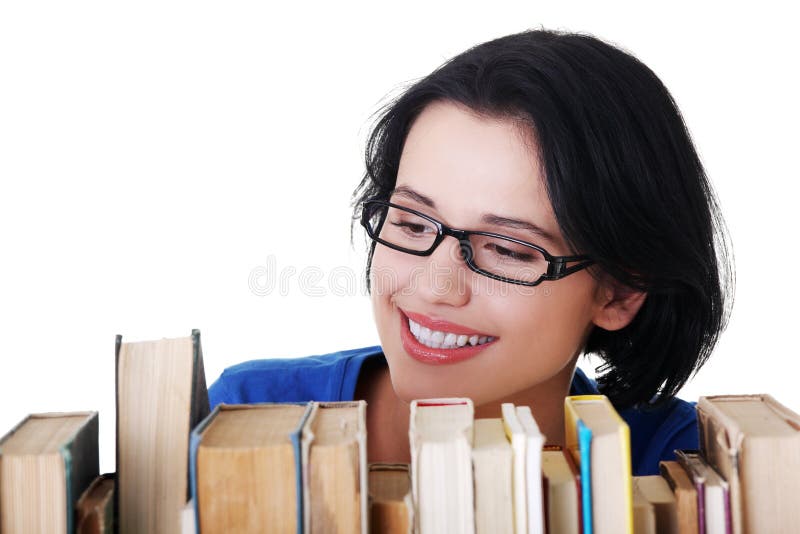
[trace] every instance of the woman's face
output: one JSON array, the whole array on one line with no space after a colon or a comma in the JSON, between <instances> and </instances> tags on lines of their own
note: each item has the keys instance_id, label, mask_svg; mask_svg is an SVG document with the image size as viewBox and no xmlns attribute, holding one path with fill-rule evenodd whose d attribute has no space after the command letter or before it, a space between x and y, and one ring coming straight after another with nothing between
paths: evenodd
<instances>
[{"instance_id":1,"label":"woman's face","mask_svg":"<svg viewBox=\"0 0 800 534\"><path fill-rule=\"evenodd\" d=\"M462 396L471 397L477 406L538 387L570 374L591 329L597 283L585 270L533 287L508 284L472 272L462 261L457 240L447 236L431 256L414 256L377 244L372 261L371 280L373 309L381 343L388 362L395 393L406 402L420 398ZM513 237L542 246L552 255L569 255L550 205L533 135L513 120L481 117L454 103L439 102L428 105L411 127L401 157L395 191L390 201L422 212L456 229L488 231ZM472 349L433 349L421 344L411 332L417 325L409 324L408 313L422 326L443 332L495 339ZM518 226L485 222L487 214L528 222L551 236L552 240Z\"/></svg>"}]
</instances>

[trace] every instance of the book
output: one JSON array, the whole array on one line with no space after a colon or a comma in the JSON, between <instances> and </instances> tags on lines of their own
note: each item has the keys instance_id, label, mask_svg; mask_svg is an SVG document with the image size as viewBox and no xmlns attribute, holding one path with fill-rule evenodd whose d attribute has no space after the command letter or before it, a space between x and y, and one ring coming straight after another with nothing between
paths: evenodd
<instances>
[{"instance_id":1,"label":"book","mask_svg":"<svg viewBox=\"0 0 800 534\"><path fill-rule=\"evenodd\" d=\"M698 526L699 532L707 534L729 534L732 530L731 515L727 483L705 460L700 451L686 450L676 450L675 453L679 463L686 471L696 488L698 497Z\"/></svg>"},{"instance_id":2,"label":"book","mask_svg":"<svg viewBox=\"0 0 800 534\"><path fill-rule=\"evenodd\" d=\"M676 500L669 485L661 475L651 475L647 476L633 476L634 503L637 494L647 502L649 513L652 512L654 531L660 534L679 534L678 518ZM640 529L634 529L638 533Z\"/></svg>"},{"instance_id":3,"label":"book","mask_svg":"<svg viewBox=\"0 0 800 534\"><path fill-rule=\"evenodd\" d=\"M303 427L301 439L304 509L304 533L311 534L334 532L368 534L367 480L366 401L362 401L312 403L311 410Z\"/></svg>"},{"instance_id":4,"label":"book","mask_svg":"<svg viewBox=\"0 0 800 534\"><path fill-rule=\"evenodd\" d=\"M415 509L415 530L421 534L436 534L444 532L458 532L464 534L473 534L475 529L472 459L474 406L470 398L443 398L439 399L413 400L410 407L409 437L412 461L411 465L412 493Z\"/></svg>"},{"instance_id":5,"label":"book","mask_svg":"<svg viewBox=\"0 0 800 534\"><path fill-rule=\"evenodd\" d=\"M636 483L636 477L634 477L632 488L632 498L634 525L634 532L637 534L657 534L655 512L653 504L649 502Z\"/></svg>"},{"instance_id":6,"label":"book","mask_svg":"<svg viewBox=\"0 0 800 534\"><path fill-rule=\"evenodd\" d=\"M794 532L800 522L800 508L797 496L800 492L800 415L788 409L769 395L735 395L700 397L697 408L702 453L708 461L729 483L733 529L736 534Z\"/></svg>"},{"instance_id":7,"label":"book","mask_svg":"<svg viewBox=\"0 0 800 534\"><path fill-rule=\"evenodd\" d=\"M71 412L67 413L46 413L29 415L0 440L0 531L4 534L27 534L33 532L74 532L76 522L74 509L77 499L97 476L99 471L98 438L98 412Z\"/></svg>"},{"instance_id":8,"label":"book","mask_svg":"<svg viewBox=\"0 0 800 534\"><path fill-rule=\"evenodd\" d=\"M303 533L303 494L300 435L312 408L312 403L266 403L245 405L220 405L192 431L190 450L192 495L196 508L197 531L207 534L232 532L251 533L261 532L266 524L273 533L299 534Z\"/></svg>"},{"instance_id":9,"label":"book","mask_svg":"<svg viewBox=\"0 0 800 534\"><path fill-rule=\"evenodd\" d=\"M675 498L678 518L678 531L682 534L699 534L697 491L683 467L676 461L662 461L659 465L661 475L668 484Z\"/></svg>"},{"instance_id":10,"label":"book","mask_svg":"<svg viewBox=\"0 0 800 534\"><path fill-rule=\"evenodd\" d=\"M116 337L116 397L117 473L115 497L115 513L120 534L138 534L143 532L172 534L180 530L180 513L188 498L189 436L191 429L210 411L204 373L199 331L193 330L190 337L123 343L121 335Z\"/></svg>"},{"instance_id":11,"label":"book","mask_svg":"<svg viewBox=\"0 0 800 534\"><path fill-rule=\"evenodd\" d=\"M526 457L525 461L528 534L544 534L544 524L541 458L545 437L540 431L529 406L516 406L516 414L526 436Z\"/></svg>"},{"instance_id":12,"label":"book","mask_svg":"<svg viewBox=\"0 0 800 534\"><path fill-rule=\"evenodd\" d=\"M371 463L369 467L369 475L368 479L370 510L370 531L375 533L388 534L413 534L413 504L411 492L410 467L408 464L388 463Z\"/></svg>"},{"instance_id":13,"label":"book","mask_svg":"<svg viewBox=\"0 0 800 534\"><path fill-rule=\"evenodd\" d=\"M193 499L189 499L183 508L180 513L180 521L181 527L180 534L198 534L196 519L195 503Z\"/></svg>"},{"instance_id":14,"label":"book","mask_svg":"<svg viewBox=\"0 0 800 534\"><path fill-rule=\"evenodd\" d=\"M633 533L632 483L629 428L605 396L601 395L566 396L565 403L565 435L567 448L580 468L582 488L583 523L585 533L595 532L599 534L614 533ZM591 507L591 514L587 514L586 507ZM585 469L588 460L589 468Z\"/></svg>"},{"instance_id":15,"label":"book","mask_svg":"<svg viewBox=\"0 0 800 534\"><path fill-rule=\"evenodd\" d=\"M76 534L114 534L114 521L113 498L115 483L115 473L106 473L95 478L78 499L76 506Z\"/></svg>"},{"instance_id":16,"label":"book","mask_svg":"<svg viewBox=\"0 0 800 534\"><path fill-rule=\"evenodd\" d=\"M472 454L475 494L475 529L477 534L514 534L514 523L512 486L513 482L513 453L504 431L502 418L487 418L474 420L474 441Z\"/></svg>"},{"instance_id":17,"label":"book","mask_svg":"<svg viewBox=\"0 0 800 534\"><path fill-rule=\"evenodd\" d=\"M505 433L512 447L513 469L513 482L512 487L514 522L515 533L526 533L528 528L527 485L527 474L525 466L527 441L525 431L520 422L513 403L502 403L501 412Z\"/></svg>"},{"instance_id":18,"label":"book","mask_svg":"<svg viewBox=\"0 0 800 534\"><path fill-rule=\"evenodd\" d=\"M545 446L542 453L543 487L546 531L550 533L577 534L581 532L580 481L577 469L571 455L559 446Z\"/></svg>"}]
</instances>

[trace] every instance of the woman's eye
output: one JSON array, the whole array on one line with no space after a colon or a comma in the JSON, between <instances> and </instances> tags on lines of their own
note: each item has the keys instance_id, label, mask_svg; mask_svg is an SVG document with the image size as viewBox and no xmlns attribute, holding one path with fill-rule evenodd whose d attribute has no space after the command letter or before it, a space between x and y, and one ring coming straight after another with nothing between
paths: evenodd
<instances>
[{"instance_id":1,"label":"woman's eye","mask_svg":"<svg viewBox=\"0 0 800 534\"><path fill-rule=\"evenodd\" d=\"M519 252L510 249L497 244L493 244L494 251L497 255L519 261L530 262L536 259L535 255L529 253Z\"/></svg>"},{"instance_id":2,"label":"woman's eye","mask_svg":"<svg viewBox=\"0 0 800 534\"><path fill-rule=\"evenodd\" d=\"M408 233L421 234L426 232L426 226L422 224L406 222L393 222L392 225L399 227Z\"/></svg>"}]
</instances>

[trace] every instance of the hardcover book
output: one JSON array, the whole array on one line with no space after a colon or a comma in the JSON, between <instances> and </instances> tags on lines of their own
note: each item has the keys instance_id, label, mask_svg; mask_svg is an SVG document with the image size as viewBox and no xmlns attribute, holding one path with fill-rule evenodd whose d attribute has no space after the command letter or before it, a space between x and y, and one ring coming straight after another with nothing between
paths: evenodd
<instances>
[{"instance_id":1,"label":"hardcover book","mask_svg":"<svg viewBox=\"0 0 800 534\"><path fill-rule=\"evenodd\" d=\"M114 534L114 521L113 498L115 483L115 473L107 473L97 477L82 494L78 500L76 507L76 534Z\"/></svg>"},{"instance_id":2,"label":"hardcover book","mask_svg":"<svg viewBox=\"0 0 800 534\"><path fill-rule=\"evenodd\" d=\"M736 395L700 397L697 407L702 452L707 460L729 483L733 529L736 534L771 533L784 533L795 532L800 521L800 507L797 503L800 490L800 415L788 409L769 395Z\"/></svg>"},{"instance_id":3,"label":"hardcover book","mask_svg":"<svg viewBox=\"0 0 800 534\"><path fill-rule=\"evenodd\" d=\"M199 331L193 330L190 337L128 343L122 343L122 336L116 337L117 481L115 496L119 534L173 534L180 530L180 513L189 496L189 435L191 430L210 410L205 380Z\"/></svg>"},{"instance_id":4,"label":"hardcover book","mask_svg":"<svg viewBox=\"0 0 800 534\"><path fill-rule=\"evenodd\" d=\"M362 401L312 403L312 407L302 431L301 443L304 505L304 533L309 534L334 533L368 533L367 483L366 402Z\"/></svg>"},{"instance_id":5,"label":"hardcover book","mask_svg":"<svg viewBox=\"0 0 800 534\"><path fill-rule=\"evenodd\" d=\"M474 533L474 497L472 463L473 430L474 408L470 398L444 398L412 401L411 406L409 434L412 464L412 491L415 507L416 530L421 534L437 534L445 532Z\"/></svg>"},{"instance_id":6,"label":"hardcover book","mask_svg":"<svg viewBox=\"0 0 800 534\"><path fill-rule=\"evenodd\" d=\"M581 396L568 396L565 400L565 430L566 444L580 468L583 498L584 533L612 534L633 533L632 484L629 428L604 395L585 395ZM591 514L587 513L586 507L591 506Z\"/></svg>"},{"instance_id":7,"label":"hardcover book","mask_svg":"<svg viewBox=\"0 0 800 534\"><path fill-rule=\"evenodd\" d=\"M369 465L370 527L370 531L374 533L391 534L413 534L413 504L411 490L410 470L408 464L384 463L374 463Z\"/></svg>"},{"instance_id":8,"label":"hardcover book","mask_svg":"<svg viewBox=\"0 0 800 534\"><path fill-rule=\"evenodd\" d=\"M697 491L698 499L698 528L701 533L710 534L730 534L732 530L732 525L728 486L727 482L706 462L700 451L684 450L676 450L675 453L679 463L683 466Z\"/></svg>"},{"instance_id":9,"label":"hardcover book","mask_svg":"<svg viewBox=\"0 0 800 534\"><path fill-rule=\"evenodd\" d=\"M99 467L98 444L98 412L93 412L33 414L27 417L0 440L0 531L4 534L28 534L34 532L74 532L76 522L74 509L77 500L82 493L98 475Z\"/></svg>"},{"instance_id":10,"label":"hardcover book","mask_svg":"<svg viewBox=\"0 0 800 534\"><path fill-rule=\"evenodd\" d=\"M474 420L474 443L472 457L475 485L475 517L477 534L514 534L513 495L513 453L504 431L502 418L488 418Z\"/></svg>"},{"instance_id":11,"label":"hardcover book","mask_svg":"<svg viewBox=\"0 0 800 534\"><path fill-rule=\"evenodd\" d=\"M679 530L680 534L698 534L699 530L697 491L685 470L677 461L662 461L659 465L661 475L668 484L675 497L678 516Z\"/></svg>"},{"instance_id":12,"label":"hardcover book","mask_svg":"<svg viewBox=\"0 0 800 534\"><path fill-rule=\"evenodd\" d=\"M273 533L299 534L303 532L303 494L300 435L312 408L312 403L218 405L212 413L193 430L191 440L191 474L193 497L197 510L196 521L198 533L206 534L243 533L261 533L267 524Z\"/></svg>"},{"instance_id":13,"label":"hardcover book","mask_svg":"<svg viewBox=\"0 0 800 534\"><path fill-rule=\"evenodd\" d=\"M582 531L581 527L580 480L577 469L570 453L564 450L559 446L545 446L542 455L543 484L545 517L548 533L578 534Z\"/></svg>"}]
</instances>

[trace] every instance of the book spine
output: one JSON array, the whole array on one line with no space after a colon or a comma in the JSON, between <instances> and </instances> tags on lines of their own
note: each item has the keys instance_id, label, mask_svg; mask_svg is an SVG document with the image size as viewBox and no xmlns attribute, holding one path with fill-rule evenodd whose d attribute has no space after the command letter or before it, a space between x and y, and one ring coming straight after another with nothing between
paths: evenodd
<instances>
[{"instance_id":1,"label":"book spine","mask_svg":"<svg viewBox=\"0 0 800 534\"><path fill-rule=\"evenodd\" d=\"M583 420L577 419L577 430L580 454L580 473L583 534L592 534L593 530L593 519L591 481L591 447L592 433L590 428L584 424Z\"/></svg>"}]
</instances>

